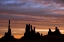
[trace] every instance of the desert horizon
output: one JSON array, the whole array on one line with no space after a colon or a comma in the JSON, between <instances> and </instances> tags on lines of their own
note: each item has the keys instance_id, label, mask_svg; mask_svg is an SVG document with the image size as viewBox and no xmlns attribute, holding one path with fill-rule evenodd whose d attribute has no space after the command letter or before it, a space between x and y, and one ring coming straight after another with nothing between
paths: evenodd
<instances>
[{"instance_id":1,"label":"desert horizon","mask_svg":"<svg viewBox=\"0 0 64 42\"><path fill-rule=\"evenodd\" d=\"M12 34L16 38L20 39L22 36L24 36L25 28L26 28L26 24L24 24L24 27L22 28L22 23L19 24L17 23L17 24L13 24L12 20L11 20L11 31L12 31ZM52 31L55 31L55 27L49 27L48 25L46 28L45 26L40 26L40 27L33 25L33 27L37 27L36 29L36 32L42 33L43 35L47 35L49 28L51 28ZM6 28L1 26L0 29L1 32L3 32L0 34L0 38L3 37L6 31L7 32L8 29L8 20L6 20L6 22L4 23L4 21L1 23L4 26L4 25L6 26ZM63 29L61 29L62 27L58 27L58 29L60 29L60 31L61 33L64 34L64 30ZM12 24L17 26L17 24L18 24L18 27L15 28L15 27L12 26ZM5 28L4 30L3 28ZM16 22L18 22L16 21ZM6 23L6 25L5 24ZM7 23L6 22L7 22ZM28 23L28 22L27 22ZM21 25L21 26L20 26Z\"/></svg>"}]
</instances>

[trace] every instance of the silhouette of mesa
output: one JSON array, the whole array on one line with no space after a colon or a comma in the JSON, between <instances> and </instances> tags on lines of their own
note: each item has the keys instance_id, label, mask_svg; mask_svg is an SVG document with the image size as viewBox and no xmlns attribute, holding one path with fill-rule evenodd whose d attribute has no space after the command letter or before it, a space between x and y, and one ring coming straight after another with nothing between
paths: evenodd
<instances>
[{"instance_id":1,"label":"silhouette of mesa","mask_svg":"<svg viewBox=\"0 0 64 42\"><path fill-rule=\"evenodd\" d=\"M32 26L33 25L27 24L26 25L24 36L19 39L13 38L15 37L11 34L10 21L9 19L8 32L7 31L1 39L0 37L0 41L17 41L30 40L34 40L39 41L37 40L42 41L64 41L64 34L61 34L58 28L56 27L55 26L55 31L53 33L49 27L49 29L48 34L43 36L43 35L38 32L35 31L35 26L33 29Z\"/></svg>"}]
</instances>

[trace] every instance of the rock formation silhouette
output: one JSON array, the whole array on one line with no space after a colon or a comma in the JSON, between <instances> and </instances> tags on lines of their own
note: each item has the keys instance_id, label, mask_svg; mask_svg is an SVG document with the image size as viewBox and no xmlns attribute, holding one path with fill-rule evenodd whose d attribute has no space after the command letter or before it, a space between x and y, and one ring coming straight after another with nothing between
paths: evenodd
<instances>
[{"instance_id":1,"label":"rock formation silhouette","mask_svg":"<svg viewBox=\"0 0 64 42\"><path fill-rule=\"evenodd\" d=\"M0 39L0 41L16 41L29 40L33 40L31 41L35 40L39 41L37 40L42 41L51 41L49 40L54 41L64 41L64 34L61 34L59 29L57 28L59 27L55 27L55 31L53 33L49 27L49 29L48 34L43 36L41 32L41 35L38 31L37 33L34 26L33 28L32 25L28 24L26 24L25 32L23 37L19 39L15 39L11 32L10 23L10 19L9 21L8 28L8 32L5 32L4 36Z\"/></svg>"},{"instance_id":2,"label":"rock formation silhouette","mask_svg":"<svg viewBox=\"0 0 64 42\"><path fill-rule=\"evenodd\" d=\"M13 35L12 37L10 26L10 19L9 21L8 28L8 32L4 33L6 34L0 39L3 40L14 40L15 39Z\"/></svg>"},{"instance_id":3,"label":"rock formation silhouette","mask_svg":"<svg viewBox=\"0 0 64 42\"><path fill-rule=\"evenodd\" d=\"M61 35L60 31L59 31L58 27L55 27L55 31L53 33L49 27L48 35Z\"/></svg>"},{"instance_id":4,"label":"rock formation silhouette","mask_svg":"<svg viewBox=\"0 0 64 42\"><path fill-rule=\"evenodd\" d=\"M28 39L32 40L36 39L40 39L40 36L43 36L41 35L43 34L39 35L41 34L40 33L35 31L35 27L33 28L32 29L32 25L28 24L26 24L26 27L24 35L21 39L26 39L30 40Z\"/></svg>"}]
</instances>

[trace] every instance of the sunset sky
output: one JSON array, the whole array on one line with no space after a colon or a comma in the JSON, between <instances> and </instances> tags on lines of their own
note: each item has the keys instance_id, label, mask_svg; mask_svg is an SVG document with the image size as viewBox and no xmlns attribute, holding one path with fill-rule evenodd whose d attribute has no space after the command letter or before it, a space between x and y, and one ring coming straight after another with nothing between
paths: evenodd
<instances>
[{"instance_id":1,"label":"sunset sky","mask_svg":"<svg viewBox=\"0 0 64 42\"><path fill-rule=\"evenodd\" d=\"M14 34L15 38L21 38L19 37L23 36L25 29L25 25L28 24L32 24L34 28L34 25L36 27L36 31L42 33L44 35L46 35L48 31L49 28L51 28L53 32L55 29L55 27L58 27L63 35L64 33L64 0L0 0L0 37L2 37L3 36L6 31L7 33L8 25L8 20L11 20L11 24L12 34L13 36Z\"/></svg>"}]
</instances>

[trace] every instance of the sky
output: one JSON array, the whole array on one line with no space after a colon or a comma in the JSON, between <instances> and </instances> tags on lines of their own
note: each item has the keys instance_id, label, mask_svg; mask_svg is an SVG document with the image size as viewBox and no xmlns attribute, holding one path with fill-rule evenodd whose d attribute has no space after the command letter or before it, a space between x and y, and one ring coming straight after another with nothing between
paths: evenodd
<instances>
[{"instance_id":1,"label":"sky","mask_svg":"<svg viewBox=\"0 0 64 42\"><path fill-rule=\"evenodd\" d=\"M15 38L20 38L22 35L23 37L23 35L25 31L25 25L28 24L32 24L34 28L35 27L36 27L36 31L42 33L44 35L46 35L48 31L49 28L51 28L53 32L55 29L55 27L59 27L57 28L61 30L60 31L63 35L64 33L64 0L0 0L0 37L2 37L3 36L6 31L7 33L8 25L8 20L11 20L11 24L12 34L13 36L14 34Z\"/></svg>"}]
</instances>

